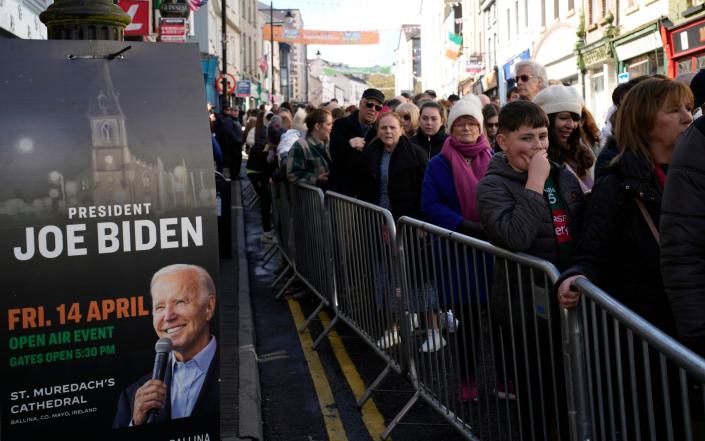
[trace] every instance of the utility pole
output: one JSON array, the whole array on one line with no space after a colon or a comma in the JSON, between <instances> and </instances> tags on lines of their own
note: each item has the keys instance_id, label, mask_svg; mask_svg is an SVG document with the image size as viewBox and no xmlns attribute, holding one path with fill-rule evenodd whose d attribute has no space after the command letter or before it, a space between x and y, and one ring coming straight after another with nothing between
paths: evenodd
<instances>
[{"instance_id":1,"label":"utility pole","mask_svg":"<svg viewBox=\"0 0 705 441\"><path fill-rule=\"evenodd\" d=\"M222 88L221 111L224 104L229 104L228 97L227 63L227 23L226 0L221 0L221 10L222 54L222 70L221 72Z\"/></svg>"},{"instance_id":2,"label":"utility pole","mask_svg":"<svg viewBox=\"0 0 705 441\"><path fill-rule=\"evenodd\" d=\"M271 96L272 104L274 101L275 90L274 67L274 50L273 41L274 43L273 34L273 28L274 24L273 17L273 0L270 0L270 47L271 69Z\"/></svg>"}]
</instances>

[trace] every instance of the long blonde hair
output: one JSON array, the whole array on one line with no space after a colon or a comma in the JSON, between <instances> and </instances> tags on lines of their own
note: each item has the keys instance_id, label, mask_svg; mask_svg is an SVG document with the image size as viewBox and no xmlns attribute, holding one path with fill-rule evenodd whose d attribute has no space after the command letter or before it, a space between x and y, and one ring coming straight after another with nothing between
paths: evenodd
<instances>
[{"instance_id":1,"label":"long blonde hair","mask_svg":"<svg viewBox=\"0 0 705 441\"><path fill-rule=\"evenodd\" d=\"M405 103L398 105L394 112L401 117L401 113L408 113L410 116L410 131L404 133L409 137L415 135L417 130L419 126L419 120L420 114L419 107L412 103ZM403 129L403 123L402 125L402 131Z\"/></svg>"}]
</instances>

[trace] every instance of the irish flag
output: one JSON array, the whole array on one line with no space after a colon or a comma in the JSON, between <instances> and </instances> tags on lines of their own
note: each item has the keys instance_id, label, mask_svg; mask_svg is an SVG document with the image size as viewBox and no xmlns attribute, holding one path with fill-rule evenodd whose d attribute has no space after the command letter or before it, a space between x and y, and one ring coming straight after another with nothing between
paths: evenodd
<instances>
[{"instance_id":1,"label":"irish flag","mask_svg":"<svg viewBox=\"0 0 705 441\"><path fill-rule=\"evenodd\" d=\"M462 43L462 36L449 32L448 35L448 39L446 52L446 56L451 59L454 60L458 58L460 54L460 51Z\"/></svg>"}]
</instances>

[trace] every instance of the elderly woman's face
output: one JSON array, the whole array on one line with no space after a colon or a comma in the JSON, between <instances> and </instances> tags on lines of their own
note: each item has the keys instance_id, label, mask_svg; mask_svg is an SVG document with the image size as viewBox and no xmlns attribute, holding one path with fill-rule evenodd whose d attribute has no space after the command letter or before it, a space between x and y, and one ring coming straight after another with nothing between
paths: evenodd
<instances>
[{"instance_id":1,"label":"elderly woman's face","mask_svg":"<svg viewBox=\"0 0 705 441\"><path fill-rule=\"evenodd\" d=\"M402 129L400 123L396 118L389 116L384 116L379 120L378 125L377 134L385 147L393 149L398 143L402 133Z\"/></svg>"},{"instance_id":2,"label":"elderly woman's face","mask_svg":"<svg viewBox=\"0 0 705 441\"><path fill-rule=\"evenodd\" d=\"M649 135L651 140L662 144L670 150L675 148L676 142L682 133L686 130L693 120L690 104L685 102L677 103L673 103L666 99L656 116L653 127Z\"/></svg>"},{"instance_id":3,"label":"elderly woman's face","mask_svg":"<svg viewBox=\"0 0 705 441\"><path fill-rule=\"evenodd\" d=\"M468 115L464 115L457 118L453 123L451 130L451 136L461 143L468 144L472 144L476 143L481 133L479 123L474 117Z\"/></svg>"}]
</instances>

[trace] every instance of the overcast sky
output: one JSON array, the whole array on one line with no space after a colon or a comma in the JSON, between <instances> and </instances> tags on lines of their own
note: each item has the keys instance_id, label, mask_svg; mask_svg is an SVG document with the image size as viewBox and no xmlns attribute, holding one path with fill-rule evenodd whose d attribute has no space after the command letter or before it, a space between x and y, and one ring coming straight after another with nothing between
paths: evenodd
<instances>
[{"instance_id":1,"label":"overcast sky","mask_svg":"<svg viewBox=\"0 0 705 441\"><path fill-rule=\"evenodd\" d=\"M420 24L420 0L274 0L274 8L295 8L301 11L305 29L315 30L355 31L380 30L380 45L308 45L308 55L310 59L315 58L316 51L320 50L322 59L333 62L341 62L354 66L392 65L394 58L394 52L398 43L399 31L401 24Z\"/></svg>"}]
</instances>

